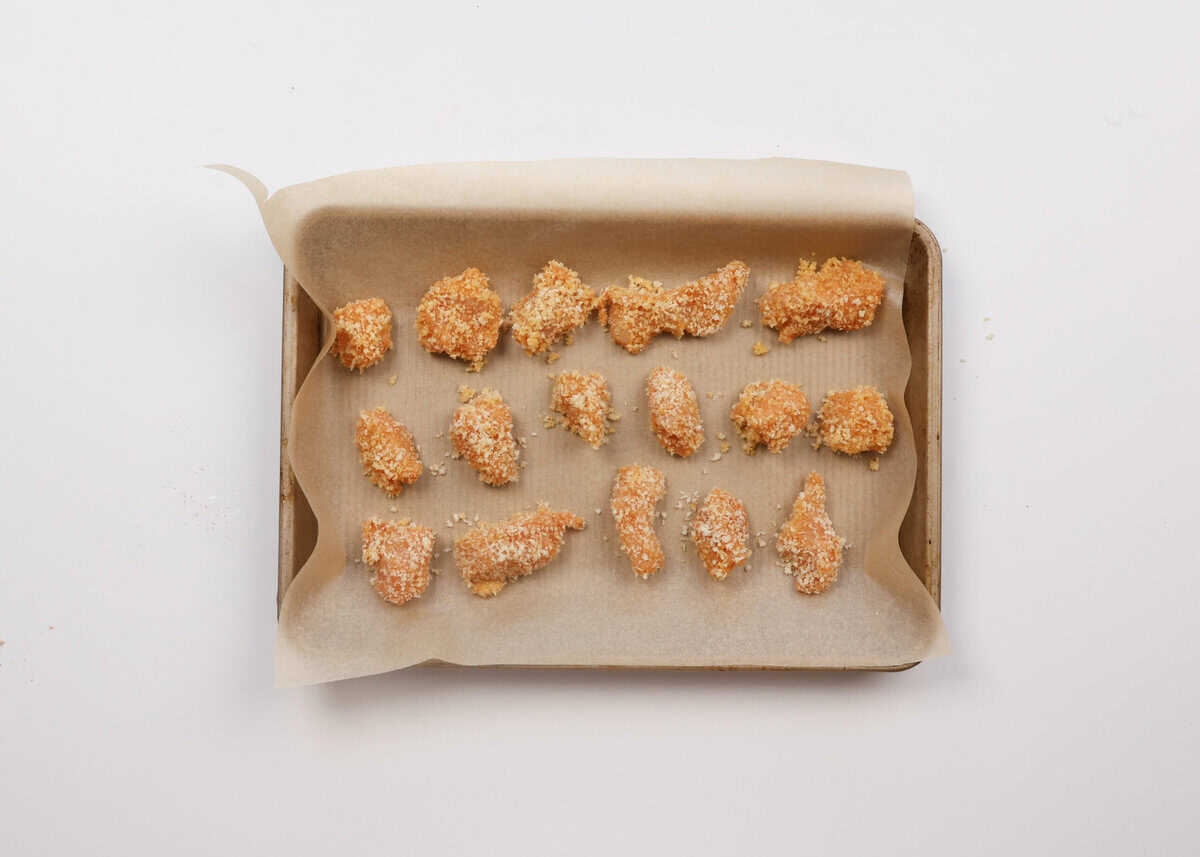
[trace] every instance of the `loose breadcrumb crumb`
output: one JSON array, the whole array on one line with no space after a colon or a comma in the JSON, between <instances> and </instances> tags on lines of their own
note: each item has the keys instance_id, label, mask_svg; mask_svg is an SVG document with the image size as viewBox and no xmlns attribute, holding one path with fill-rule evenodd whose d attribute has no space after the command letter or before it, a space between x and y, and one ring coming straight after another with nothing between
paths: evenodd
<instances>
[{"instance_id":1,"label":"loose breadcrumb crumb","mask_svg":"<svg viewBox=\"0 0 1200 857\"><path fill-rule=\"evenodd\" d=\"M818 422L821 442L837 452L852 455L868 451L883 453L889 448L894 436L894 417L887 404L886 398L873 386L860 386L850 390L832 391L827 394L818 413Z\"/></svg>"},{"instance_id":2,"label":"loose breadcrumb crumb","mask_svg":"<svg viewBox=\"0 0 1200 857\"><path fill-rule=\"evenodd\" d=\"M404 487L416 481L422 473L422 462L411 432L402 424L393 418L385 408L379 407L372 410L360 412L355 435L355 442L359 452L364 474L377 486L384 490L389 496L398 496Z\"/></svg>"},{"instance_id":3,"label":"loose breadcrumb crumb","mask_svg":"<svg viewBox=\"0 0 1200 857\"><path fill-rule=\"evenodd\" d=\"M825 487L822 475L811 472L806 479L804 490L796 499L790 517L777 532L776 549L782 561L784 572L795 576L795 591L806 594L820 594L835 582L841 565L845 539L837 534L825 509Z\"/></svg>"},{"instance_id":4,"label":"loose breadcrumb crumb","mask_svg":"<svg viewBox=\"0 0 1200 857\"><path fill-rule=\"evenodd\" d=\"M598 372L586 373L571 371L559 374L554 383L551 399L551 409L562 415L568 429L597 450L608 441L609 434L608 420L610 416L612 400L606 377Z\"/></svg>"},{"instance_id":5,"label":"loose breadcrumb crumb","mask_svg":"<svg viewBox=\"0 0 1200 857\"><path fill-rule=\"evenodd\" d=\"M457 277L446 277L434 284L425 294L418 306L415 324L421 345L430 353L442 353L469 363L468 370L477 371L484 365L488 353L498 342L502 317L501 298L490 288L487 276L475 268L469 268Z\"/></svg>"},{"instance_id":6,"label":"loose breadcrumb crumb","mask_svg":"<svg viewBox=\"0 0 1200 857\"><path fill-rule=\"evenodd\" d=\"M378 363L392 347L391 331L392 323L392 314L385 301L379 298L370 298L352 302L336 309L333 314L335 334L331 351L348 369L361 371Z\"/></svg>"},{"instance_id":7,"label":"loose breadcrumb crumb","mask_svg":"<svg viewBox=\"0 0 1200 857\"><path fill-rule=\"evenodd\" d=\"M646 387L648 406L653 430L664 448L673 455L688 457L702 445L704 440L703 425L694 388L683 374L669 367L659 366L649 374Z\"/></svg>"},{"instance_id":8,"label":"loose breadcrumb crumb","mask_svg":"<svg viewBox=\"0 0 1200 857\"><path fill-rule=\"evenodd\" d=\"M717 580L724 580L732 569L748 560L752 554L748 546L749 534L748 518L745 507L736 497L720 488L714 488L705 499L696 514L692 528L693 537L698 553L711 577Z\"/></svg>"},{"instance_id":9,"label":"loose breadcrumb crumb","mask_svg":"<svg viewBox=\"0 0 1200 857\"><path fill-rule=\"evenodd\" d=\"M760 341L756 341L752 347L752 351L755 356L762 356L769 352L770 348Z\"/></svg>"},{"instance_id":10,"label":"loose breadcrumb crumb","mask_svg":"<svg viewBox=\"0 0 1200 857\"><path fill-rule=\"evenodd\" d=\"M485 484L499 487L518 480L519 475L518 462L519 452L514 434L512 412L496 390L484 388L468 402L459 406L453 417L450 436L456 452L468 462Z\"/></svg>"},{"instance_id":11,"label":"loose breadcrumb crumb","mask_svg":"<svg viewBox=\"0 0 1200 857\"><path fill-rule=\"evenodd\" d=\"M467 385L459 385L457 392L460 403L465 403L475 396L476 390Z\"/></svg>"},{"instance_id":12,"label":"loose breadcrumb crumb","mask_svg":"<svg viewBox=\"0 0 1200 857\"><path fill-rule=\"evenodd\" d=\"M664 561L664 553L654 528L655 507L665 494L665 477L661 471L652 467L636 464L620 468L614 481L610 501L622 550L629 558L634 574L644 579L661 569Z\"/></svg>"},{"instance_id":13,"label":"loose breadcrumb crumb","mask_svg":"<svg viewBox=\"0 0 1200 857\"><path fill-rule=\"evenodd\" d=\"M582 530L585 525L584 520L570 512L553 510L544 502L538 504L536 511L519 513L501 522L487 522L476 524L455 542L454 555L456 566L470 590L481 598L495 596L508 582L544 567L560 552L567 529Z\"/></svg>"},{"instance_id":14,"label":"loose breadcrumb crumb","mask_svg":"<svg viewBox=\"0 0 1200 857\"><path fill-rule=\"evenodd\" d=\"M743 328L750 328L753 326L753 322L750 320L744 320L739 324Z\"/></svg>"},{"instance_id":15,"label":"loose breadcrumb crumb","mask_svg":"<svg viewBox=\"0 0 1200 857\"><path fill-rule=\"evenodd\" d=\"M430 566L435 544L435 534L431 528L411 524L408 519L397 521L385 521L378 518L371 518L362 524L362 560L372 571L371 584L378 595L385 600L398 605L419 597L428 587L430 580Z\"/></svg>"},{"instance_id":16,"label":"loose breadcrumb crumb","mask_svg":"<svg viewBox=\"0 0 1200 857\"><path fill-rule=\"evenodd\" d=\"M388 384L394 386L397 382L398 378L398 374L392 374L388 379Z\"/></svg>"},{"instance_id":17,"label":"loose breadcrumb crumb","mask_svg":"<svg viewBox=\"0 0 1200 857\"><path fill-rule=\"evenodd\" d=\"M773 453L778 453L787 448L793 438L800 434L809 422L809 401L799 386L777 379L748 384L731 410L730 417L741 438L744 451L752 456L760 443Z\"/></svg>"}]
</instances>

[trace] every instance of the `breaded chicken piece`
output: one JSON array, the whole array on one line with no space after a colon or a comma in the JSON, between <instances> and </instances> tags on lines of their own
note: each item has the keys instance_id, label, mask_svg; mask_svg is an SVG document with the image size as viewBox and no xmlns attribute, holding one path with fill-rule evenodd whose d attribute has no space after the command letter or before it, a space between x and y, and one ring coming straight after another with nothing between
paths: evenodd
<instances>
[{"instance_id":1,"label":"breaded chicken piece","mask_svg":"<svg viewBox=\"0 0 1200 857\"><path fill-rule=\"evenodd\" d=\"M672 318L677 320L685 334L700 337L711 335L722 328L732 313L746 286L749 276L749 267L739 260L734 260L712 274L674 289L668 295Z\"/></svg>"},{"instance_id":2,"label":"breaded chicken piece","mask_svg":"<svg viewBox=\"0 0 1200 857\"><path fill-rule=\"evenodd\" d=\"M497 345L503 315L500 296L490 288L487 276L475 268L469 268L457 277L446 277L434 284L425 294L418 306L415 324L421 345L430 353L441 353L467 362L469 371L480 371L489 351Z\"/></svg>"},{"instance_id":3,"label":"breaded chicken piece","mask_svg":"<svg viewBox=\"0 0 1200 857\"><path fill-rule=\"evenodd\" d=\"M557 555L563 543L566 529L582 530L585 524L581 518L569 512L552 510L546 503L539 503L536 512L519 513L502 522L487 522L474 526L455 542L454 551L456 565L472 592L481 597L494 596L510 581L544 567Z\"/></svg>"},{"instance_id":4,"label":"breaded chicken piece","mask_svg":"<svg viewBox=\"0 0 1200 857\"><path fill-rule=\"evenodd\" d=\"M760 316L763 324L778 331L780 342L787 343L798 337L818 333L828 327L840 331L858 330L871 324L885 293L886 285L884 278L858 261L841 258L830 258L818 269L814 263L801 260L792 282L771 284L759 301Z\"/></svg>"},{"instance_id":5,"label":"breaded chicken piece","mask_svg":"<svg viewBox=\"0 0 1200 857\"><path fill-rule=\"evenodd\" d=\"M567 428L596 449L607 442L609 434L608 419L610 415L612 398L605 376L598 372L583 373L574 371L559 373L555 380L552 392L551 409L562 415Z\"/></svg>"},{"instance_id":6,"label":"breaded chicken piece","mask_svg":"<svg viewBox=\"0 0 1200 857\"><path fill-rule=\"evenodd\" d=\"M743 262L735 260L712 274L671 290L664 289L660 283L630 276L628 286L608 286L600 296L600 321L607 326L613 341L635 354L641 352L658 333L667 332L679 338L686 334L694 336L707 336L719 330L729 318L748 281L749 269Z\"/></svg>"},{"instance_id":7,"label":"breaded chicken piece","mask_svg":"<svg viewBox=\"0 0 1200 857\"><path fill-rule=\"evenodd\" d=\"M529 355L537 355L545 351L572 330L585 324L599 302L596 293L581 281L578 273L556 260L551 260L533 279L533 289L513 306L509 316L514 338Z\"/></svg>"},{"instance_id":8,"label":"breaded chicken piece","mask_svg":"<svg viewBox=\"0 0 1200 857\"><path fill-rule=\"evenodd\" d=\"M777 534L776 549L783 562L785 572L794 575L796 592L818 595L835 582L842 562L842 555L845 539L837 534L825 510L825 487L822 475L810 472L806 480L804 490L795 501L790 518L781 526Z\"/></svg>"},{"instance_id":9,"label":"breaded chicken piece","mask_svg":"<svg viewBox=\"0 0 1200 857\"><path fill-rule=\"evenodd\" d=\"M335 333L331 351L347 368L361 371L378 363L392 347L391 331L392 315L385 301L379 298L369 298L349 303L336 309L333 314Z\"/></svg>"},{"instance_id":10,"label":"breaded chicken piece","mask_svg":"<svg viewBox=\"0 0 1200 857\"><path fill-rule=\"evenodd\" d=\"M619 469L612 488L610 503L622 549L629 558L634 573L644 580L662 568L664 560L663 550L654 528L656 506L665 494L665 477L661 471L649 466L631 465Z\"/></svg>"},{"instance_id":11,"label":"breaded chicken piece","mask_svg":"<svg viewBox=\"0 0 1200 857\"><path fill-rule=\"evenodd\" d=\"M452 420L450 437L456 453L467 461L486 485L501 486L517 481L519 474L518 462L519 452L513 431L514 427L512 412L496 390L484 388L455 410Z\"/></svg>"},{"instance_id":12,"label":"breaded chicken piece","mask_svg":"<svg viewBox=\"0 0 1200 857\"><path fill-rule=\"evenodd\" d=\"M682 457L689 457L704 443L703 427L696 393L686 376L674 369L660 365L648 375L646 390L652 429L662 445L669 453Z\"/></svg>"},{"instance_id":13,"label":"breaded chicken piece","mask_svg":"<svg viewBox=\"0 0 1200 857\"><path fill-rule=\"evenodd\" d=\"M750 559L748 516L744 505L736 497L720 488L714 488L704 500L693 519L692 534L699 554L710 576L717 580L724 580L732 569Z\"/></svg>"},{"instance_id":14,"label":"breaded chicken piece","mask_svg":"<svg viewBox=\"0 0 1200 857\"><path fill-rule=\"evenodd\" d=\"M422 463L412 434L405 426L393 418L384 407L360 412L355 435L355 442L359 450L364 474L390 496L400 495L404 486L414 483L422 474Z\"/></svg>"},{"instance_id":15,"label":"breaded chicken piece","mask_svg":"<svg viewBox=\"0 0 1200 857\"><path fill-rule=\"evenodd\" d=\"M380 597L394 604L402 604L424 593L430 582L430 569L435 541L434 531L427 527L395 521L385 521L378 518L371 518L362 524L362 560L373 572L371 584Z\"/></svg>"},{"instance_id":16,"label":"breaded chicken piece","mask_svg":"<svg viewBox=\"0 0 1200 857\"><path fill-rule=\"evenodd\" d=\"M746 386L731 411L730 417L743 441L743 450L752 456L759 444L766 445L770 452L777 453L786 448L794 437L804 430L809 421L809 401L799 386L776 379L760 381Z\"/></svg>"},{"instance_id":17,"label":"breaded chicken piece","mask_svg":"<svg viewBox=\"0 0 1200 857\"><path fill-rule=\"evenodd\" d=\"M860 386L853 389L828 392L818 412L818 421L821 442L835 451L850 455L868 451L883 453L889 448L894 436L894 417L888 406L886 398L873 386Z\"/></svg>"},{"instance_id":18,"label":"breaded chicken piece","mask_svg":"<svg viewBox=\"0 0 1200 857\"><path fill-rule=\"evenodd\" d=\"M674 308L667 299L668 294L661 283L630 276L627 286L610 286L601 293L598 315L600 322L607 327L614 342L623 347L632 354L640 353L659 332L667 331L678 337L683 336L682 324L674 321L672 314Z\"/></svg>"}]
</instances>

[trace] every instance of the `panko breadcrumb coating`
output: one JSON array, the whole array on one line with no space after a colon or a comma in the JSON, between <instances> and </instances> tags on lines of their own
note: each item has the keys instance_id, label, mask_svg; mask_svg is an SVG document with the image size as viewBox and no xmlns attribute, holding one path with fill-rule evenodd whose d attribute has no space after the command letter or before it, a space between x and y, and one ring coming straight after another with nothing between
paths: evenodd
<instances>
[{"instance_id":1,"label":"panko breadcrumb coating","mask_svg":"<svg viewBox=\"0 0 1200 857\"><path fill-rule=\"evenodd\" d=\"M598 303L597 294L580 280L579 273L552 259L534 278L532 291L520 299L512 308L510 314L513 336L529 355L536 355L545 351L572 330L585 324Z\"/></svg>"},{"instance_id":2,"label":"panko breadcrumb coating","mask_svg":"<svg viewBox=\"0 0 1200 857\"><path fill-rule=\"evenodd\" d=\"M664 553L655 531L655 507L665 494L665 477L661 471L652 467L640 465L630 465L619 469L613 485L610 503L622 549L628 557L634 573L644 580L662 568L664 560Z\"/></svg>"},{"instance_id":3,"label":"panko breadcrumb coating","mask_svg":"<svg viewBox=\"0 0 1200 857\"><path fill-rule=\"evenodd\" d=\"M519 513L502 522L486 522L474 526L455 542L454 551L456 565L472 592L481 597L495 596L510 581L544 567L559 553L567 528L582 530L585 525L583 519L569 512L552 510L546 503L539 503L536 512Z\"/></svg>"},{"instance_id":4,"label":"panko breadcrumb coating","mask_svg":"<svg viewBox=\"0 0 1200 857\"><path fill-rule=\"evenodd\" d=\"M659 366L648 375L646 390L652 428L662 445L669 453L682 457L688 457L704 443L703 427L696 392L685 375L669 367Z\"/></svg>"},{"instance_id":5,"label":"panko breadcrumb coating","mask_svg":"<svg viewBox=\"0 0 1200 857\"><path fill-rule=\"evenodd\" d=\"M748 516L744 505L736 497L720 488L714 488L705 499L693 519L692 534L699 554L710 576L717 580L724 580L732 569L750 559Z\"/></svg>"},{"instance_id":6,"label":"panko breadcrumb coating","mask_svg":"<svg viewBox=\"0 0 1200 857\"><path fill-rule=\"evenodd\" d=\"M781 526L777 534L776 549L783 562L785 572L794 575L796 592L818 595L835 582L842 562L842 552L846 540L837 534L825 510L825 487L822 475L810 472L806 480L804 490L795 501L790 518Z\"/></svg>"},{"instance_id":7,"label":"panko breadcrumb coating","mask_svg":"<svg viewBox=\"0 0 1200 857\"><path fill-rule=\"evenodd\" d=\"M372 518L362 524L362 558L373 573L370 583L380 597L394 604L402 604L421 595L430 584L430 568L435 542L435 532L428 527Z\"/></svg>"},{"instance_id":8,"label":"panko breadcrumb coating","mask_svg":"<svg viewBox=\"0 0 1200 857\"><path fill-rule=\"evenodd\" d=\"M827 327L840 331L858 330L871 324L885 293L886 286L884 278L858 261L842 258L830 258L818 269L814 263L802 260L799 264L793 281L771 284L759 302L760 315L763 325L778 330L780 342L788 343L797 337L819 333Z\"/></svg>"},{"instance_id":9,"label":"panko breadcrumb coating","mask_svg":"<svg viewBox=\"0 0 1200 857\"><path fill-rule=\"evenodd\" d=\"M664 289L660 283L630 276L628 286L608 286L600 296L600 322L607 326L612 339L631 353L640 353L658 333L668 332L678 338L684 335L707 336L719 330L728 319L748 282L749 269L743 262L735 260L712 274L671 290Z\"/></svg>"},{"instance_id":10,"label":"panko breadcrumb coating","mask_svg":"<svg viewBox=\"0 0 1200 857\"><path fill-rule=\"evenodd\" d=\"M744 451L752 456L759 444L766 445L770 452L777 453L786 448L794 437L803 431L809 422L809 401L799 386L776 379L760 381L746 386L731 411L730 417L742 439Z\"/></svg>"},{"instance_id":11,"label":"panko breadcrumb coating","mask_svg":"<svg viewBox=\"0 0 1200 857\"><path fill-rule=\"evenodd\" d=\"M599 321L607 327L614 342L623 347L632 354L640 353L659 332L667 331L680 338L683 332L681 324L674 321L671 312L673 308L667 299L667 292L660 283L630 275L627 286L608 286L600 296Z\"/></svg>"},{"instance_id":12,"label":"panko breadcrumb coating","mask_svg":"<svg viewBox=\"0 0 1200 857\"><path fill-rule=\"evenodd\" d=\"M853 389L828 392L818 412L818 420L821 442L835 451L850 455L868 451L883 453L889 448L894 436L894 417L888 406L886 398L873 386L860 386Z\"/></svg>"},{"instance_id":13,"label":"panko breadcrumb coating","mask_svg":"<svg viewBox=\"0 0 1200 857\"><path fill-rule=\"evenodd\" d=\"M392 315L385 301L379 298L369 298L349 303L336 309L333 314L335 334L331 350L347 368L361 371L378 363L392 347L391 333Z\"/></svg>"},{"instance_id":14,"label":"panko breadcrumb coating","mask_svg":"<svg viewBox=\"0 0 1200 857\"><path fill-rule=\"evenodd\" d=\"M457 408L453 416L450 437L456 453L465 459L486 485L501 486L517 481L519 474L518 462L519 452L513 431L512 412L496 390L485 388L474 395L469 401Z\"/></svg>"},{"instance_id":15,"label":"panko breadcrumb coating","mask_svg":"<svg viewBox=\"0 0 1200 857\"><path fill-rule=\"evenodd\" d=\"M552 394L551 409L563 416L567 428L596 449L607 442L609 434L608 419L610 415L612 398L605 376L598 372L587 373L568 371L559 374L555 379Z\"/></svg>"},{"instance_id":16,"label":"panko breadcrumb coating","mask_svg":"<svg viewBox=\"0 0 1200 857\"><path fill-rule=\"evenodd\" d=\"M497 345L502 318L501 297L490 288L487 276L475 268L469 268L458 276L442 278L430 288L419 303L415 324L421 345L430 353L441 353L467 362L470 371L478 371L484 365L488 352Z\"/></svg>"},{"instance_id":17,"label":"panko breadcrumb coating","mask_svg":"<svg viewBox=\"0 0 1200 857\"><path fill-rule=\"evenodd\" d=\"M412 434L405 426L393 418L384 407L360 413L355 435L355 442L359 450L364 473L373 483L382 489L390 496L397 496L403 491L403 487L416 481L422 475L422 463Z\"/></svg>"}]
</instances>

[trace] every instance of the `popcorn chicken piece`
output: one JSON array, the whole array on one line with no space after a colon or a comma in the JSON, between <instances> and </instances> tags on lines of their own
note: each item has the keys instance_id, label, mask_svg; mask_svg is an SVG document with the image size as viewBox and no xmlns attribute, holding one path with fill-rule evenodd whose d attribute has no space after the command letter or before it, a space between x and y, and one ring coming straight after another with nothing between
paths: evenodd
<instances>
[{"instance_id":1,"label":"popcorn chicken piece","mask_svg":"<svg viewBox=\"0 0 1200 857\"><path fill-rule=\"evenodd\" d=\"M416 481L422 475L422 463L412 434L405 426L393 418L384 407L360 412L355 435L355 442L359 450L363 471L370 481L382 489L390 496L397 496L403 491L403 487Z\"/></svg>"},{"instance_id":2,"label":"popcorn chicken piece","mask_svg":"<svg viewBox=\"0 0 1200 857\"><path fill-rule=\"evenodd\" d=\"M450 438L457 454L465 459L486 485L502 486L519 480L518 456L519 452L514 434L512 412L496 390L485 388L477 393L466 403L459 406L453 415Z\"/></svg>"},{"instance_id":3,"label":"popcorn chicken piece","mask_svg":"<svg viewBox=\"0 0 1200 857\"><path fill-rule=\"evenodd\" d=\"M610 503L622 549L629 558L634 573L644 580L662 568L664 560L664 552L655 531L655 507L665 494L665 477L660 470L645 465L630 465L619 469L612 488Z\"/></svg>"},{"instance_id":4,"label":"popcorn chicken piece","mask_svg":"<svg viewBox=\"0 0 1200 857\"><path fill-rule=\"evenodd\" d=\"M731 410L730 416L742 440L744 452L753 456L759 444L766 445L770 452L777 453L786 448L794 437L804 430L809 421L809 401L799 386L776 379L748 384Z\"/></svg>"},{"instance_id":5,"label":"popcorn chicken piece","mask_svg":"<svg viewBox=\"0 0 1200 857\"><path fill-rule=\"evenodd\" d=\"M369 298L352 302L335 309L333 315L335 333L331 351L348 369L361 371L380 362L393 345L391 337L392 315L385 301L379 298Z\"/></svg>"},{"instance_id":6,"label":"popcorn chicken piece","mask_svg":"<svg viewBox=\"0 0 1200 857\"><path fill-rule=\"evenodd\" d=\"M837 534L825 509L825 487L822 475L810 472L806 480L804 490L795 501L790 518L781 526L777 534L776 549L783 562L785 572L795 576L794 586L797 592L813 595L823 592L836 581L838 571L842 563L842 556L845 539Z\"/></svg>"},{"instance_id":7,"label":"popcorn chicken piece","mask_svg":"<svg viewBox=\"0 0 1200 857\"><path fill-rule=\"evenodd\" d=\"M611 412L611 395L605 376L598 372L584 373L571 371L561 373L556 377L552 392L551 409L563 416L567 428L596 449L607 442L609 434L608 420Z\"/></svg>"},{"instance_id":8,"label":"popcorn chicken piece","mask_svg":"<svg viewBox=\"0 0 1200 857\"><path fill-rule=\"evenodd\" d=\"M362 526L362 560L372 571L371 585L382 599L398 605L421 596L429 586L431 561L435 542L435 532L427 527L370 517Z\"/></svg>"},{"instance_id":9,"label":"popcorn chicken piece","mask_svg":"<svg viewBox=\"0 0 1200 857\"><path fill-rule=\"evenodd\" d=\"M667 331L678 337L682 336L682 325L673 320L672 312L673 308L661 283L630 276L627 286L608 286L600 296L599 321L607 327L614 342L623 347L632 354L640 353L659 332Z\"/></svg>"},{"instance_id":10,"label":"popcorn chicken piece","mask_svg":"<svg viewBox=\"0 0 1200 857\"><path fill-rule=\"evenodd\" d=\"M771 284L759 302L760 315L763 325L778 330L780 342L788 343L797 337L819 333L827 327L840 331L858 330L871 324L886 292L885 278L857 261L843 258L830 258L818 269L814 263L801 260L792 282Z\"/></svg>"},{"instance_id":11,"label":"popcorn chicken piece","mask_svg":"<svg viewBox=\"0 0 1200 857\"><path fill-rule=\"evenodd\" d=\"M510 313L513 336L529 355L536 355L545 351L575 328L583 326L600 301L593 290L582 282L577 272L552 259L534 278L532 290L515 304Z\"/></svg>"},{"instance_id":12,"label":"popcorn chicken piece","mask_svg":"<svg viewBox=\"0 0 1200 857\"><path fill-rule=\"evenodd\" d=\"M652 427L661 444L669 453L682 457L689 457L704 443L703 427L696 393L686 376L674 369L659 365L647 378L647 397Z\"/></svg>"},{"instance_id":13,"label":"popcorn chicken piece","mask_svg":"<svg viewBox=\"0 0 1200 857\"><path fill-rule=\"evenodd\" d=\"M692 535L699 554L710 576L717 580L724 580L732 569L750 559L748 516L744 505L736 497L720 488L714 488L705 499L696 514L692 526Z\"/></svg>"},{"instance_id":14,"label":"popcorn chicken piece","mask_svg":"<svg viewBox=\"0 0 1200 857\"><path fill-rule=\"evenodd\" d=\"M612 339L631 353L640 353L658 333L667 332L679 338L686 334L694 336L708 336L722 328L730 316L748 281L749 269L743 262L735 260L712 274L671 290L664 289L661 283L630 276L628 286L608 286L600 296L600 322L607 326Z\"/></svg>"},{"instance_id":15,"label":"popcorn chicken piece","mask_svg":"<svg viewBox=\"0 0 1200 857\"><path fill-rule=\"evenodd\" d=\"M500 296L490 288L487 276L475 268L469 268L458 276L442 278L430 288L419 303L415 323L421 345L430 353L441 353L467 362L469 371L479 371L485 363L487 354L498 342L502 316L502 308Z\"/></svg>"},{"instance_id":16,"label":"popcorn chicken piece","mask_svg":"<svg viewBox=\"0 0 1200 857\"><path fill-rule=\"evenodd\" d=\"M472 592L481 597L495 596L510 581L544 567L557 555L563 543L567 529L582 530L585 525L583 519L569 512L552 510L546 503L539 503L536 512L519 513L502 522L484 522L474 526L455 542L454 551L456 565Z\"/></svg>"},{"instance_id":17,"label":"popcorn chicken piece","mask_svg":"<svg viewBox=\"0 0 1200 857\"><path fill-rule=\"evenodd\" d=\"M851 455L867 451L882 453L888 449L894 437L894 418L883 395L874 386L860 386L850 390L828 392L818 413L820 439L825 445L838 452Z\"/></svg>"}]
</instances>

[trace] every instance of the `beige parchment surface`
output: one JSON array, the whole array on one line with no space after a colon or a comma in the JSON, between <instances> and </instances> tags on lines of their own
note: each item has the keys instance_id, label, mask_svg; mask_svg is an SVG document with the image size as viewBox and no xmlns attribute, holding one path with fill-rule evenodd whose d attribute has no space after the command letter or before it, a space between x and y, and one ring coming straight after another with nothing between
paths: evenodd
<instances>
[{"instance_id":1,"label":"beige parchment surface","mask_svg":"<svg viewBox=\"0 0 1200 857\"><path fill-rule=\"evenodd\" d=\"M320 524L317 548L285 595L277 631L277 682L291 686L377 673L435 660L472 665L863 667L897 665L943 653L948 646L938 609L900 553L896 536L915 482L915 443L903 396L911 364L899 310L913 216L910 182L904 173L812 161L593 160L420 166L349 174L283 189L268 198L262 185L245 174L281 259L325 313L355 298L382 296L394 312L394 350L360 376L323 352L295 399L291 462ZM420 348L413 327L416 304L433 281L475 265L488 274L507 308L530 288L532 276L552 257L576 269L596 291L636 273L674 287L740 257L751 267L750 285L725 329L705 339L661 337L636 357L617 347L593 318L553 365L527 355L506 335L480 374ZM878 470L797 439L783 454L744 455L727 414L743 385L772 376L802 384L816 409L825 390L872 383L885 392L896 418L896 438ZM857 257L885 274L889 293L872 328L782 344L758 324L755 300L772 280L789 279L798 258ZM562 554L550 565L484 601L467 592L448 550L466 528L453 514L495 521L541 501L585 517L587 530L568 534ZM778 566L772 538L810 470L826 476L830 517L850 544L837 585L819 597L800 596ZM480 483L465 462L449 458L448 428L461 384L499 389L514 413L527 465L518 484L495 489ZM370 516L411 518L437 530L436 576L422 599L397 608L375 597L360 559L360 522ZM666 552L666 568L646 582L636 579L619 548L607 500L616 468L634 461L662 468L668 483L659 533ZM688 512L680 497L719 486L742 498L767 547L755 547L750 570L711 581L681 530ZM384 405L416 435L427 472L393 500L363 478L352 436L360 410ZM607 374L620 420L609 444L597 452L561 429L544 429L553 373L568 369L599 370ZM643 379L660 363L683 370L699 392L707 443L687 461L666 455L649 429ZM733 448L717 462L718 432L726 433ZM751 354L759 340L771 347L764 357ZM428 467L443 464L448 473L435 477Z\"/></svg>"}]
</instances>

